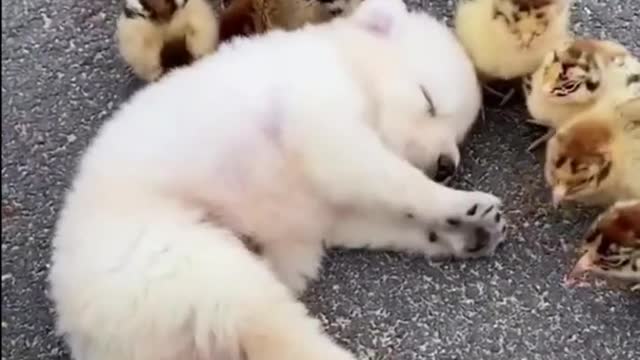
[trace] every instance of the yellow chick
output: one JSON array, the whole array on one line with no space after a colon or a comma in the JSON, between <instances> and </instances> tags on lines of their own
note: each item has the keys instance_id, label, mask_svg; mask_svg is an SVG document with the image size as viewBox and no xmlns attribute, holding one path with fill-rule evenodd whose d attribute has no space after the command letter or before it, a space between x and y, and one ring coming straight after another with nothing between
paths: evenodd
<instances>
[{"instance_id":1,"label":"yellow chick","mask_svg":"<svg viewBox=\"0 0 640 360\"><path fill-rule=\"evenodd\" d=\"M640 97L624 102L613 108L609 106L597 106L579 115L560 127L548 143L545 164L545 176L547 183L552 189L553 204L556 206L565 201L575 201L593 205L609 205L616 201L636 198L640 198L640 110Z\"/></svg>"},{"instance_id":2,"label":"yellow chick","mask_svg":"<svg viewBox=\"0 0 640 360\"><path fill-rule=\"evenodd\" d=\"M171 69L189 64L207 54L214 52L218 44L219 25L215 10L207 0L126 0L123 12L117 22L116 36L120 53L122 57L136 75L146 81L155 81Z\"/></svg>"},{"instance_id":3,"label":"yellow chick","mask_svg":"<svg viewBox=\"0 0 640 360\"><path fill-rule=\"evenodd\" d=\"M459 3L455 15L455 27L457 35L473 61L481 79L485 81L501 80L503 81L517 79L532 73L538 68L546 54L565 43L570 37L568 28L571 0L467 0ZM507 95L503 95L503 104L514 94L514 88ZM491 88L485 86L491 92Z\"/></svg>"},{"instance_id":4,"label":"yellow chick","mask_svg":"<svg viewBox=\"0 0 640 360\"><path fill-rule=\"evenodd\" d=\"M533 149L550 137L555 129L576 115L589 109L605 97L613 98L627 88L626 79L621 77L632 71L640 72L640 65L622 45L612 41L589 39L576 39L547 54L540 67L531 75L525 77L524 90L528 111L533 118L529 122L550 128L548 133L532 143L528 150ZM637 66L636 70L628 69L633 66ZM629 64L620 64L625 61Z\"/></svg>"}]
</instances>

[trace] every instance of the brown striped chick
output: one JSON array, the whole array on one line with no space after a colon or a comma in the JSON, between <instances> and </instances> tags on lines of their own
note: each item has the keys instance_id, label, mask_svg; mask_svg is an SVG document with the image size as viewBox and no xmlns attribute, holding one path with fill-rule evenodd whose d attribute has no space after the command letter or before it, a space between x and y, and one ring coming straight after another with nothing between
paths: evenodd
<instances>
[{"instance_id":1,"label":"brown striped chick","mask_svg":"<svg viewBox=\"0 0 640 360\"><path fill-rule=\"evenodd\" d=\"M295 30L307 24L326 22L337 16L349 15L363 0L230 0L229 4L221 10L220 39L224 41L239 35L248 35L265 32L272 29Z\"/></svg>"},{"instance_id":2,"label":"brown striped chick","mask_svg":"<svg viewBox=\"0 0 640 360\"><path fill-rule=\"evenodd\" d=\"M546 134L532 143L528 150L532 150L545 141L553 134L555 128L579 113L585 111L593 106L607 94L612 97L627 87L626 80L621 81L624 72L632 70L621 69L620 61L636 62L638 68L640 65L622 45L612 41L589 39L577 39L547 54L542 64L532 75L525 77L524 82L524 91L528 110L532 117L529 122L550 128ZM634 70L640 73L640 68Z\"/></svg>"},{"instance_id":3,"label":"brown striped chick","mask_svg":"<svg viewBox=\"0 0 640 360\"><path fill-rule=\"evenodd\" d=\"M218 29L219 25L215 10L209 0L126 0L123 12L118 20L116 35L121 55L137 76L147 81L154 81L172 69L186 65L210 53L214 52L218 44Z\"/></svg>"},{"instance_id":4,"label":"brown striped chick","mask_svg":"<svg viewBox=\"0 0 640 360\"><path fill-rule=\"evenodd\" d=\"M533 72L538 68L546 54L565 43L570 37L568 28L571 0L464 0L459 3L455 16L455 26L458 37L473 61L481 79L486 82L496 80L504 81L518 79ZM507 95L503 95L503 105L516 90L511 89ZM485 86L490 92L497 93L489 87Z\"/></svg>"},{"instance_id":5,"label":"brown striped chick","mask_svg":"<svg viewBox=\"0 0 640 360\"><path fill-rule=\"evenodd\" d=\"M548 142L545 163L545 178L552 191L553 204L556 206L563 202L580 202L592 205L609 205L616 201L640 197L640 113L638 104L640 98L635 98L624 103L615 108L598 106L580 114L559 128L555 134Z\"/></svg>"},{"instance_id":6,"label":"brown striped chick","mask_svg":"<svg viewBox=\"0 0 640 360\"><path fill-rule=\"evenodd\" d=\"M617 202L601 214L595 221L586 235L581 250L582 255L565 278L565 285L571 287L584 282L583 277L589 273L612 280L627 282L633 283L631 290L640 290L640 199Z\"/></svg>"}]
</instances>

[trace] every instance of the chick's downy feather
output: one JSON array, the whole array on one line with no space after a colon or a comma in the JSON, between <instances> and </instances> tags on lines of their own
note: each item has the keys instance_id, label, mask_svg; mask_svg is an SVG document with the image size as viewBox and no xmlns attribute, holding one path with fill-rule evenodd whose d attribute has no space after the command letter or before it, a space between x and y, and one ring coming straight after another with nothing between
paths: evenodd
<instances>
[{"instance_id":1,"label":"chick's downy feather","mask_svg":"<svg viewBox=\"0 0 640 360\"><path fill-rule=\"evenodd\" d=\"M565 278L565 283L570 286L576 285L586 273L592 273L610 279L629 281L636 284L640 283L640 199L617 202L598 216L585 236L581 250L582 255Z\"/></svg>"},{"instance_id":2,"label":"chick's downy feather","mask_svg":"<svg viewBox=\"0 0 640 360\"><path fill-rule=\"evenodd\" d=\"M545 176L548 184L553 190L554 204L570 200L591 204L609 205L616 201L640 197L640 134L640 122L628 114L634 114L630 109L628 113L616 110L605 103L575 117L559 128L548 144L545 165Z\"/></svg>"},{"instance_id":3,"label":"chick's downy feather","mask_svg":"<svg viewBox=\"0 0 640 360\"><path fill-rule=\"evenodd\" d=\"M172 69L190 64L194 61L210 53L214 52L218 44L219 24L215 10L208 0L127 0L124 9L117 22L116 36L119 50L122 57L136 75L146 81L154 81Z\"/></svg>"},{"instance_id":4,"label":"chick's downy feather","mask_svg":"<svg viewBox=\"0 0 640 360\"><path fill-rule=\"evenodd\" d=\"M560 45L568 39L569 6L570 0L470 0L460 2L455 15L455 26L458 37L468 52L481 76L488 80L511 80L534 72L540 64L547 53Z\"/></svg>"}]
</instances>

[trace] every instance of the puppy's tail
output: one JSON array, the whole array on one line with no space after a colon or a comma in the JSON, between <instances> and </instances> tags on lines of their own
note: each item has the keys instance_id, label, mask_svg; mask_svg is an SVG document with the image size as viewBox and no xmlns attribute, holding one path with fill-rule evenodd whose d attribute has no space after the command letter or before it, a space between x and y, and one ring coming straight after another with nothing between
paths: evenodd
<instances>
[{"instance_id":1,"label":"puppy's tail","mask_svg":"<svg viewBox=\"0 0 640 360\"><path fill-rule=\"evenodd\" d=\"M59 330L66 338L76 359L91 360L300 360L351 360L351 356L322 334L317 322L308 316L305 309L275 277L266 264L245 248L241 241L231 233L204 221L201 215L178 207L169 209L156 205L137 212L117 211L109 213L102 209L94 215L85 207L74 213L68 210L63 213L54 242L53 263L50 274L51 295L58 316L57 323Z\"/></svg>"}]
</instances>

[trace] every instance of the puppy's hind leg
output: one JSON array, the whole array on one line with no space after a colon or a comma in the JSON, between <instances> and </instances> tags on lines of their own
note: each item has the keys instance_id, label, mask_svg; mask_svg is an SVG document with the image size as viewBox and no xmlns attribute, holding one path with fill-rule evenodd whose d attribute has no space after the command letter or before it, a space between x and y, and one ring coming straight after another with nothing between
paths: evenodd
<instances>
[{"instance_id":1,"label":"puppy's hind leg","mask_svg":"<svg viewBox=\"0 0 640 360\"><path fill-rule=\"evenodd\" d=\"M75 255L67 252L56 253L50 279L58 317L58 326L70 343L75 358L103 360L195 360L199 359L260 360L356 360L323 333L317 321L308 315L306 309L275 276L266 264L247 250L240 240L227 231L196 221L175 221L183 212L174 212L165 217L159 217L141 231L138 223L125 223L110 235L130 236L135 240L117 260L114 266L106 267L108 252L91 266L78 267L73 260ZM87 280L82 272L95 273L102 268L106 269L93 279Z\"/></svg>"},{"instance_id":2,"label":"puppy's hind leg","mask_svg":"<svg viewBox=\"0 0 640 360\"><path fill-rule=\"evenodd\" d=\"M501 201L493 195L481 192L456 190L437 183L427 177L419 170L387 148L369 127L350 124L336 129L330 129L330 125L323 127L331 132L322 134L320 129L315 129L315 137L304 146L304 162L311 180L327 199L337 206L365 214L372 213L385 217L391 222L404 220L415 225L419 230L421 242L433 242L440 241L447 244L449 255L463 257L478 255L491 252L502 239L505 226L503 216L500 210ZM400 248L414 247L415 239L402 238L396 246Z\"/></svg>"},{"instance_id":3,"label":"puppy's hind leg","mask_svg":"<svg viewBox=\"0 0 640 360\"><path fill-rule=\"evenodd\" d=\"M247 257L229 256L228 261L219 261L220 266L210 262L209 267L217 267L220 276L215 286L220 288L218 298L205 301L210 307L196 309L202 313L194 315L196 321L195 328L203 330L210 326L223 334L230 332L236 339L241 356L237 360L356 360L354 356L337 344L323 331L318 320L311 317L303 304L295 298L294 294L281 283L265 265L243 248ZM196 342L204 337L196 335ZM212 357L202 357L207 360Z\"/></svg>"},{"instance_id":4,"label":"puppy's hind leg","mask_svg":"<svg viewBox=\"0 0 640 360\"><path fill-rule=\"evenodd\" d=\"M319 322L308 315L307 311L301 303L290 298L274 303L265 302L260 312L254 313L252 317L245 318L246 331L242 334L241 343L245 359L250 360L298 360L302 359L309 360L356 360L356 358L346 350L342 348L322 332Z\"/></svg>"}]
</instances>

